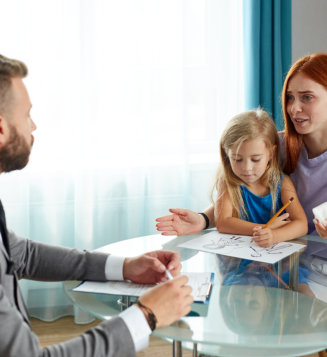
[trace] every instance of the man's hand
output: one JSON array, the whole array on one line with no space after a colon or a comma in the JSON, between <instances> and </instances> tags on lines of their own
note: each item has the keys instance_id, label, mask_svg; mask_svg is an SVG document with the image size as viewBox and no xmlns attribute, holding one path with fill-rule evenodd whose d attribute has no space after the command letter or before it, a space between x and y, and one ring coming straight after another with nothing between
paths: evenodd
<instances>
[{"instance_id":1,"label":"man's hand","mask_svg":"<svg viewBox=\"0 0 327 357\"><path fill-rule=\"evenodd\" d=\"M140 297L139 299L141 303L152 310L157 319L157 328L168 326L183 316L190 312L193 299L191 295L192 288L187 285L188 279L184 274L159 285L149 290Z\"/></svg>"},{"instance_id":2,"label":"man's hand","mask_svg":"<svg viewBox=\"0 0 327 357\"><path fill-rule=\"evenodd\" d=\"M158 231L163 231L162 235L182 235L195 234L201 232L204 228L206 223L203 216L191 210L187 209L170 209L171 215L163 216L156 219L157 223L156 226Z\"/></svg>"},{"instance_id":3,"label":"man's hand","mask_svg":"<svg viewBox=\"0 0 327 357\"><path fill-rule=\"evenodd\" d=\"M164 270L168 269L173 276L179 275L181 268L180 257L178 253L170 251L164 250L155 251L149 252L140 256L135 257L125 258L123 268L123 276L125 280L130 280L136 283L148 284L152 284L164 281L166 281L167 277Z\"/></svg>"},{"instance_id":4,"label":"man's hand","mask_svg":"<svg viewBox=\"0 0 327 357\"><path fill-rule=\"evenodd\" d=\"M257 243L260 247L264 247L265 248L269 247L275 243L276 243L274 238L273 231L272 229L268 228L263 228L260 226L258 226L253 228L253 236L252 240Z\"/></svg>"}]
</instances>

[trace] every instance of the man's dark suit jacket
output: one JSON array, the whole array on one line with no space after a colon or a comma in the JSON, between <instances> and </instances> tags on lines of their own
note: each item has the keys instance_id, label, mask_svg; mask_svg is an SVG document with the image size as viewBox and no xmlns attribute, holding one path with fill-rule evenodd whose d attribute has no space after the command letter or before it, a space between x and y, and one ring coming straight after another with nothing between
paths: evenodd
<instances>
[{"instance_id":1,"label":"man's dark suit jacket","mask_svg":"<svg viewBox=\"0 0 327 357\"><path fill-rule=\"evenodd\" d=\"M71 249L46 245L18 237L13 232L9 232L9 239L12 257L15 267L16 274L7 274L8 254L0 240L0 356L7 357L35 357L39 356L72 357L122 356L131 357L135 356L134 345L129 331L125 323L120 317L116 317L102 323L86 332L78 337L66 342L40 349L38 338L31 329L27 311L17 280L23 278L45 281L86 280L106 280L104 270L107 255L99 253L83 252Z\"/></svg>"}]
</instances>

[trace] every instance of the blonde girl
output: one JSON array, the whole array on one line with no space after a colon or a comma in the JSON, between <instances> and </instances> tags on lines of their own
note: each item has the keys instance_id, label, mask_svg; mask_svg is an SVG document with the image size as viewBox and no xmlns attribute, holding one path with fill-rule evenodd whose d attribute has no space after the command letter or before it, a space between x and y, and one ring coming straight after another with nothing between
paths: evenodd
<instances>
[{"instance_id":1,"label":"blonde girl","mask_svg":"<svg viewBox=\"0 0 327 357\"><path fill-rule=\"evenodd\" d=\"M307 233L307 220L293 184L290 178L281 172L279 160L279 140L275 124L266 112L259 108L258 109L245 112L235 116L230 120L221 137L220 144L220 152L221 162L217 172L216 182L213 189L217 194L215 202L216 219L215 223L219 232L224 233L247 235L252 235L255 242L262 247L267 247L279 242L299 237ZM268 228L264 228L265 223L292 197L292 203L286 208L286 212L278 217Z\"/></svg>"}]
</instances>

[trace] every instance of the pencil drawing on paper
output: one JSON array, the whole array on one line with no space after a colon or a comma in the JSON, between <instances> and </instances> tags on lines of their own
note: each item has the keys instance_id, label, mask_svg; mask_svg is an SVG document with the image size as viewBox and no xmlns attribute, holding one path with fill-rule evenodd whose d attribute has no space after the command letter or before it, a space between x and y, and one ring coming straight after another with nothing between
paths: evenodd
<instances>
[{"instance_id":1,"label":"pencil drawing on paper","mask_svg":"<svg viewBox=\"0 0 327 357\"><path fill-rule=\"evenodd\" d=\"M275 244L271 246L266 248L258 247L259 246L254 247L254 246L251 242L249 247L251 250L251 257L261 257L263 253L270 254L282 254L285 249L292 246L290 245L292 244Z\"/></svg>"},{"instance_id":2,"label":"pencil drawing on paper","mask_svg":"<svg viewBox=\"0 0 327 357\"><path fill-rule=\"evenodd\" d=\"M228 237L223 237L225 236L218 237L215 239L210 239L210 242L204 244L203 247L204 248L215 250L216 249L221 249L229 246L230 247L237 247L244 246L245 240L242 240L242 237L233 235L234 236Z\"/></svg>"},{"instance_id":3,"label":"pencil drawing on paper","mask_svg":"<svg viewBox=\"0 0 327 357\"><path fill-rule=\"evenodd\" d=\"M224 234L217 231L213 231L200 235L198 237L185 242L178 246L218 254L244 259L249 259L269 263L274 263L296 252L303 250L304 245L288 242L281 242L266 248L258 246L253 240L251 236Z\"/></svg>"},{"instance_id":4,"label":"pencil drawing on paper","mask_svg":"<svg viewBox=\"0 0 327 357\"><path fill-rule=\"evenodd\" d=\"M232 235L234 236L219 236L214 238L210 238L210 241L205 243L202 247L205 249L214 250L212 251L223 249L229 246L228 253L232 254L234 250L247 247L247 245L250 250L250 257L260 257L266 254L282 254L285 249L291 246L291 244L273 244L272 246L265 248L258 246L256 243L246 240L240 236Z\"/></svg>"}]
</instances>

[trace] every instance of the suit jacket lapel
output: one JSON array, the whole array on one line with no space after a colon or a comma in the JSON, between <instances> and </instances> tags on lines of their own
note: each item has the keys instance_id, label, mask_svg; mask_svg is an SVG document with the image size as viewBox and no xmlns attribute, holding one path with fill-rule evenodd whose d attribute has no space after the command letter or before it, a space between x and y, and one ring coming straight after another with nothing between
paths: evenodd
<instances>
[{"instance_id":1,"label":"suit jacket lapel","mask_svg":"<svg viewBox=\"0 0 327 357\"><path fill-rule=\"evenodd\" d=\"M11 258L8 233L6 223L5 215L3 207L0 200L0 230L3 244L0 244L0 248L2 251L7 261L7 274L13 274L13 286L15 303L18 309L21 313L26 323L30 325L27 309L19 286L18 279L17 275L14 269L14 264Z\"/></svg>"},{"instance_id":2,"label":"suit jacket lapel","mask_svg":"<svg viewBox=\"0 0 327 357\"><path fill-rule=\"evenodd\" d=\"M14 279L15 299L16 305L18 309L21 313L25 321L29 326L30 324L28 313L28 310L25 303L21 290L19 285L17 276L16 272L13 273Z\"/></svg>"},{"instance_id":3,"label":"suit jacket lapel","mask_svg":"<svg viewBox=\"0 0 327 357\"><path fill-rule=\"evenodd\" d=\"M6 223L5 214L2 203L0 200L0 230L2 238L3 244L5 247L8 253L9 258L10 256L10 249L9 245L7 228Z\"/></svg>"},{"instance_id":4,"label":"suit jacket lapel","mask_svg":"<svg viewBox=\"0 0 327 357\"><path fill-rule=\"evenodd\" d=\"M0 249L4 255L7 261L9 260L8 252L7 251L3 244L0 242Z\"/></svg>"},{"instance_id":5,"label":"suit jacket lapel","mask_svg":"<svg viewBox=\"0 0 327 357\"><path fill-rule=\"evenodd\" d=\"M14 264L11 258L8 234L6 223L5 214L1 200L0 201L0 230L2 238L3 244L7 252L6 257L8 258L7 263L7 274L12 274L14 271Z\"/></svg>"}]
</instances>

